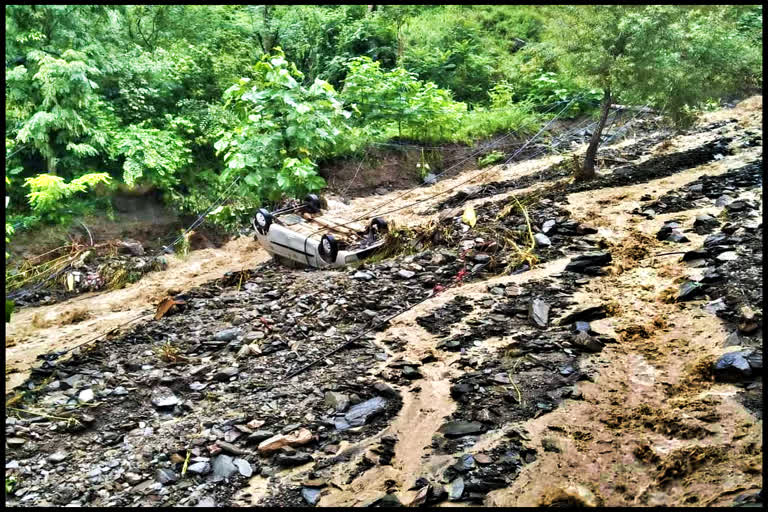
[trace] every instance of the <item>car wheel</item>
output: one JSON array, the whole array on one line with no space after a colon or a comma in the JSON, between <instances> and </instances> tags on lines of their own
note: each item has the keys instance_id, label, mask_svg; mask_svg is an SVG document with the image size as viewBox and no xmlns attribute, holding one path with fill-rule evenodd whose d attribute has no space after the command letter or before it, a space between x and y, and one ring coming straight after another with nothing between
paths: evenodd
<instances>
[{"instance_id":1,"label":"car wheel","mask_svg":"<svg viewBox=\"0 0 768 512\"><path fill-rule=\"evenodd\" d=\"M267 233L272 222L272 215L265 209L262 208L257 211L256 216L252 219L252 223L254 227L259 233L263 234Z\"/></svg>"},{"instance_id":2,"label":"car wheel","mask_svg":"<svg viewBox=\"0 0 768 512\"><path fill-rule=\"evenodd\" d=\"M304 201L306 209L310 213L316 213L320 212L321 208L321 202L317 195L313 194L310 194L305 197Z\"/></svg>"},{"instance_id":3,"label":"car wheel","mask_svg":"<svg viewBox=\"0 0 768 512\"><path fill-rule=\"evenodd\" d=\"M384 219L380 217L376 217L371 220L370 225L370 230L375 232L379 237L387 233L389 229L388 224Z\"/></svg>"},{"instance_id":4,"label":"car wheel","mask_svg":"<svg viewBox=\"0 0 768 512\"><path fill-rule=\"evenodd\" d=\"M321 239L318 248L318 253L323 260L328 263L334 263L338 254L339 246L338 248L338 243L333 236L329 234L324 234Z\"/></svg>"}]
</instances>

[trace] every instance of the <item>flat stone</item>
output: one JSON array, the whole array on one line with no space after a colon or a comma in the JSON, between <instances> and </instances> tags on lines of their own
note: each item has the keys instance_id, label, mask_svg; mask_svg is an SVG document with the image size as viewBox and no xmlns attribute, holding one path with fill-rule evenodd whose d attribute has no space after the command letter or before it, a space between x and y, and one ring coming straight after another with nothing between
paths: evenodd
<instances>
[{"instance_id":1,"label":"flat stone","mask_svg":"<svg viewBox=\"0 0 768 512\"><path fill-rule=\"evenodd\" d=\"M211 472L211 464L208 462L202 461L191 464L187 467L187 471L196 474L203 475L207 474Z\"/></svg>"},{"instance_id":2,"label":"flat stone","mask_svg":"<svg viewBox=\"0 0 768 512\"><path fill-rule=\"evenodd\" d=\"M180 475L171 469L163 468L157 470L155 474L155 480L163 484L173 483L179 480Z\"/></svg>"},{"instance_id":3,"label":"flat stone","mask_svg":"<svg viewBox=\"0 0 768 512\"><path fill-rule=\"evenodd\" d=\"M465 485L463 477L458 477L449 484L448 492L450 501L457 501L460 499L464 492Z\"/></svg>"},{"instance_id":4,"label":"flat stone","mask_svg":"<svg viewBox=\"0 0 768 512\"><path fill-rule=\"evenodd\" d=\"M490 257L488 254L482 253L478 253L474 256L473 260L477 263L482 264L486 263L490 261Z\"/></svg>"},{"instance_id":5,"label":"flat stone","mask_svg":"<svg viewBox=\"0 0 768 512\"><path fill-rule=\"evenodd\" d=\"M444 436L450 438L460 437L465 435L478 434L484 433L486 429L483 424L476 422L454 421L449 421L439 428L439 432L443 433Z\"/></svg>"},{"instance_id":6,"label":"flat stone","mask_svg":"<svg viewBox=\"0 0 768 512\"><path fill-rule=\"evenodd\" d=\"M485 465L490 464L494 461L488 455L481 453L474 455L475 462L478 464Z\"/></svg>"},{"instance_id":7,"label":"flat stone","mask_svg":"<svg viewBox=\"0 0 768 512\"><path fill-rule=\"evenodd\" d=\"M157 387L152 394L151 403L156 407L161 409L172 408L179 404L180 402L179 398L175 396L172 390L166 387Z\"/></svg>"},{"instance_id":8,"label":"flat stone","mask_svg":"<svg viewBox=\"0 0 768 512\"><path fill-rule=\"evenodd\" d=\"M230 328L217 332L214 336L214 341L221 341L228 342L234 340L240 333L240 328Z\"/></svg>"},{"instance_id":9,"label":"flat stone","mask_svg":"<svg viewBox=\"0 0 768 512\"><path fill-rule=\"evenodd\" d=\"M6 438L6 443L11 447L18 447L24 445L26 442L26 440L22 438L16 437L9 437L11 438Z\"/></svg>"},{"instance_id":10,"label":"flat stone","mask_svg":"<svg viewBox=\"0 0 768 512\"><path fill-rule=\"evenodd\" d=\"M533 236L537 246L547 247L551 246L551 240L545 234L541 233L537 233Z\"/></svg>"},{"instance_id":11,"label":"flat stone","mask_svg":"<svg viewBox=\"0 0 768 512\"><path fill-rule=\"evenodd\" d=\"M242 476L249 477L252 475L253 471L250 463L242 458L236 458L233 462Z\"/></svg>"},{"instance_id":12,"label":"flat stone","mask_svg":"<svg viewBox=\"0 0 768 512\"><path fill-rule=\"evenodd\" d=\"M475 467L475 461L474 457L470 454L466 454L461 456L457 462L451 467L459 473L464 473L471 470Z\"/></svg>"},{"instance_id":13,"label":"flat stone","mask_svg":"<svg viewBox=\"0 0 768 512\"><path fill-rule=\"evenodd\" d=\"M59 463L67 459L69 455L68 454L67 452L62 451L58 451L46 457L48 461L54 463Z\"/></svg>"},{"instance_id":14,"label":"flat stone","mask_svg":"<svg viewBox=\"0 0 768 512\"><path fill-rule=\"evenodd\" d=\"M679 291L677 298L678 301L682 301L691 300L696 297L702 295L704 292L704 287L698 283L689 281L681 285Z\"/></svg>"},{"instance_id":15,"label":"flat stone","mask_svg":"<svg viewBox=\"0 0 768 512\"><path fill-rule=\"evenodd\" d=\"M303 498L309 505L314 506L317 504L320 499L322 490L318 489L309 487L302 487L301 494Z\"/></svg>"},{"instance_id":16,"label":"flat stone","mask_svg":"<svg viewBox=\"0 0 768 512\"><path fill-rule=\"evenodd\" d=\"M374 275L372 273L363 271L357 271L352 277L353 279L365 281L370 281L374 279Z\"/></svg>"},{"instance_id":17,"label":"flat stone","mask_svg":"<svg viewBox=\"0 0 768 512\"><path fill-rule=\"evenodd\" d=\"M734 251L728 251L721 253L715 258L719 261L734 261L738 259L738 254Z\"/></svg>"},{"instance_id":18,"label":"flat stone","mask_svg":"<svg viewBox=\"0 0 768 512\"><path fill-rule=\"evenodd\" d=\"M212 465L213 477L217 479L226 479L228 478L238 471L238 467L233 462L233 458L227 455L222 454L215 457L212 461Z\"/></svg>"},{"instance_id":19,"label":"flat stone","mask_svg":"<svg viewBox=\"0 0 768 512\"><path fill-rule=\"evenodd\" d=\"M415 272L409 270L403 269L397 272L397 276L403 279L409 279L413 278L416 274Z\"/></svg>"},{"instance_id":20,"label":"flat stone","mask_svg":"<svg viewBox=\"0 0 768 512\"><path fill-rule=\"evenodd\" d=\"M86 403L92 401L95 397L93 390L89 388L82 390L78 395L78 401L81 403Z\"/></svg>"},{"instance_id":21,"label":"flat stone","mask_svg":"<svg viewBox=\"0 0 768 512\"><path fill-rule=\"evenodd\" d=\"M289 435L280 434L267 439L261 442L258 447L259 454L267 454L280 450L283 446L298 446L306 444L314 438L311 433L307 428L302 428L299 430Z\"/></svg>"},{"instance_id":22,"label":"flat stone","mask_svg":"<svg viewBox=\"0 0 768 512\"><path fill-rule=\"evenodd\" d=\"M734 201L734 199L730 196L726 195L722 195L716 199L715 204L718 207L723 207L728 205Z\"/></svg>"},{"instance_id":23,"label":"flat stone","mask_svg":"<svg viewBox=\"0 0 768 512\"><path fill-rule=\"evenodd\" d=\"M355 405L345 414L344 418L350 426L360 426L366 423L369 418L381 412L386 408L387 400L382 397L375 397L364 402Z\"/></svg>"},{"instance_id":24,"label":"flat stone","mask_svg":"<svg viewBox=\"0 0 768 512\"><path fill-rule=\"evenodd\" d=\"M535 325L541 327L546 327L548 323L548 315L550 308L549 304L540 299L534 299L529 303L528 312L528 319Z\"/></svg>"},{"instance_id":25,"label":"flat stone","mask_svg":"<svg viewBox=\"0 0 768 512\"><path fill-rule=\"evenodd\" d=\"M581 255L571 259L569 263L565 268L565 270L574 272L583 273L589 267L599 267L608 264L612 259L611 253L601 253L589 253Z\"/></svg>"},{"instance_id":26,"label":"flat stone","mask_svg":"<svg viewBox=\"0 0 768 512\"><path fill-rule=\"evenodd\" d=\"M275 463L283 467L290 467L297 466L305 464L314 460L312 456L306 453L298 453L289 455L280 453L275 458Z\"/></svg>"},{"instance_id":27,"label":"flat stone","mask_svg":"<svg viewBox=\"0 0 768 512\"><path fill-rule=\"evenodd\" d=\"M549 234L554 229L556 225L556 221L554 220L547 220L542 224L541 231L545 234Z\"/></svg>"},{"instance_id":28,"label":"flat stone","mask_svg":"<svg viewBox=\"0 0 768 512\"><path fill-rule=\"evenodd\" d=\"M738 351L725 353L717 360L714 366L714 371L716 376L728 378L733 376L742 377L748 377L753 373L748 358L753 353L750 351Z\"/></svg>"}]
</instances>

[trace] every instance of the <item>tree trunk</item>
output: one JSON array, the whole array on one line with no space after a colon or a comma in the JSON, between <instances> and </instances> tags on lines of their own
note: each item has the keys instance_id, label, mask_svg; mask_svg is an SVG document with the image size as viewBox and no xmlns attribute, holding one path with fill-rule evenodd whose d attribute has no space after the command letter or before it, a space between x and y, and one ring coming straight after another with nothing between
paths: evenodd
<instances>
[{"instance_id":1,"label":"tree trunk","mask_svg":"<svg viewBox=\"0 0 768 512\"><path fill-rule=\"evenodd\" d=\"M603 102L601 109L601 113L598 125L593 134L586 152L584 163L575 176L576 181L587 181L595 178L596 174L595 169L595 163L597 151L599 145L602 132L605 126L608 115L611 105L611 97L610 88L605 88Z\"/></svg>"}]
</instances>

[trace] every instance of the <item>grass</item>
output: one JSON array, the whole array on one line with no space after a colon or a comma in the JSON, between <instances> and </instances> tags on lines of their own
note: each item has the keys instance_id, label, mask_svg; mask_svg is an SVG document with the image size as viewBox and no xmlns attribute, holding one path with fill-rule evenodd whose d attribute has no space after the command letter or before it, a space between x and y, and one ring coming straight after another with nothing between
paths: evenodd
<instances>
[{"instance_id":1,"label":"grass","mask_svg":"<svg viewBox=\"0 0 768 512\"><path fill-rule=\"evenodd\" d=\"M154 350L158 358L166 362L171 363L186 362L187 358L182 354L179 348L174 346L169 340L162 345Z\"/></svg>"}]
</instances>

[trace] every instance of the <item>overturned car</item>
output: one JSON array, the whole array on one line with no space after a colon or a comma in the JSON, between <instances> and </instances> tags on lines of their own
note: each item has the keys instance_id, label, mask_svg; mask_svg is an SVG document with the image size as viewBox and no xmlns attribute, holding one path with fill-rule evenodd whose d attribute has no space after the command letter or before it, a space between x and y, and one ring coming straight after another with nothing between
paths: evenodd
<instances>
[{"instance_id":1,"label":"overturned car","mask_svg":"<svg viewBox=\"0 0 768 512\"><path fill-rule=\"evenodd\" d=\"M367 225L330 216L323 213L320 199L314 195L308 195L302 204L270 212L262 207L251 221L256 233L255 240L280 263L292 266L308 266L320 268L341 266L362 260L372 254L383 245L388 226L387 222L379 217L372 218Z\"/></svg>"}]
</instances>

